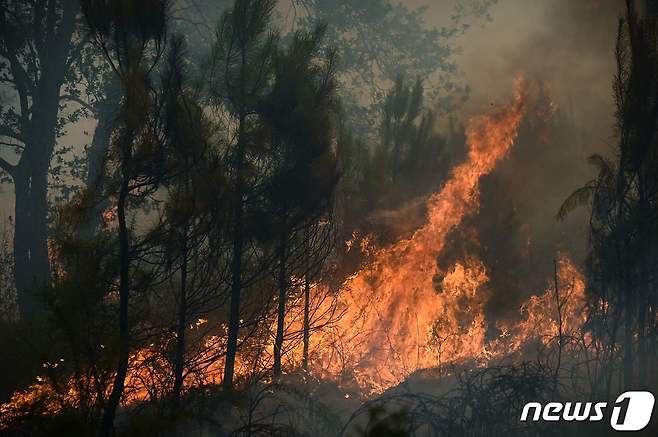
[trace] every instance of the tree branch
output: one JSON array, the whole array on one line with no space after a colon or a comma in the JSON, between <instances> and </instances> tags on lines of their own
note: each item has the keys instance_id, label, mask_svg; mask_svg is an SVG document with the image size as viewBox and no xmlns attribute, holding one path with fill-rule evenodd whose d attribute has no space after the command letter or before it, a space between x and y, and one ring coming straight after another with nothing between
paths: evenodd
<instances>
[{"instance_id":1,"label":"tree branch","mask_svg":"<svg viewBox=\"0 0 658 437\"><path fill-rule=\"evenodd\" d=\"M33 94L34 86L19 60L16 54L13 50L9 49L3 53L3 54L9 62L14 84L18 93L21 112L20 118L21 122L21 127L26 130L27 127L27 122L30 109L28 101L28 97Z\"/></svg>"},{"instance_id":2,"label":"tree branch","mask_svg":"<svg viewBox=\"0 0 658 437\"><path fill-rule=\"evenodd\" d=\"M16 166L10 163L4 159L0 157L0 169L1 169L8 173L13 178L15 175L15 170Z\"/></svg>"},{"instance_id":3,"label":"tree branch","mask_svg":"<svg viewBox=\"0 0 658 437\"><path fill-rule=\"evenodd\" d=\"M24 150L25 147L23 145L11 143L0 141L0 146L2 146L10 148L16 148L20 150Z\"/></svg>"},{"instance_id":4,"label":"tree branch","mask_svg":"<svg viewBox=\"0 0 658 437\"><path fill-rule=\"evenodd\" d=\"M21 142L21 143L25 143L25 142L21 134L15 132L6 126L0 126L0 137L2 136L17 140Z\"/></svg>"},{"instance_id":5,"label":"tree branch","mask_svg":"<svg viewBox=\"0 0 658 437\"><path fill-rule=\"evenodd\" d=\"M74 102L93 113L94 115L98 112L94 106L78 97L69 94L65 94L60 96L60 101L67 101Z\"/></svg>"}]
</instances>

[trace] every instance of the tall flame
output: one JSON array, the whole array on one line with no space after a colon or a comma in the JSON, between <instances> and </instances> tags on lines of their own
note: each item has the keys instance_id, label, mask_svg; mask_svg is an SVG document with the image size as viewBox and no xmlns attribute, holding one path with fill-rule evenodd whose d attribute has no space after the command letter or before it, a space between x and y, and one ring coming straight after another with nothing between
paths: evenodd
<instances>
[{"instance_id":1,"label":"tall flame","mask_svg":"<svg viewBox=\"0 0 658 437\"><path fill-rule=\"evenodd\" d=\"M427 222L409 238L401 240L390 246L374 250L372 262L348 279L342 287L339 304L344 313L330 341L324 343L342 346L342 352L332 348L322 353L321 366L335 374L350 370L359 383L377 389L397 383L415 369L438 366L441 359L440 345L435 340L443 334L460 339L461 347L452 349L450 360L471 357L484 350L484 321L480 309L483 299L477 296L478 286L487 281L485 268L477 261L456 265L447 272L438 272L436 259L443 248L449 233L467 215L476 211L479 205L479 179L493 170L498 162L506 156L515 139L526 108L527 84L523 78L515 80L515 92L512 101L492 108L488 114L471 118L467 127L468 159L455 168L442 189L427 200Z\"/></svg>"}]
</instances>

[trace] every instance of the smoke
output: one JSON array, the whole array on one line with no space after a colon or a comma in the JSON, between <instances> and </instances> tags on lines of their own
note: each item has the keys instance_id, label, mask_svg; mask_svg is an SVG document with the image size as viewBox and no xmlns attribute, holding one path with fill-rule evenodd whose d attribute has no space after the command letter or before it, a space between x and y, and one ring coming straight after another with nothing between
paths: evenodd
<instances>
[{"instance_id":1,"label":"smoke","mask_svg":"<svg viewBox=\"0 0 658 437\"><path fill-rule=\"evenodd\" d=\"M480 208L452 233L446 256L442 256L438 263L445 268L456 261L475 255L483 262L487 269L489 280L486 286L489 297L485 311L492 328L496 320L518 316L519 306L531 295L543 292L553 275L554 261L562 253L581 262L584 258L587 239L587 211L583 208L563 222L556 221L556 213L566 196L584 182L588 176L583 165L586 155L581 145L582 129L574 123L572 116L554 108L547 90L539 86L516 141L508 157L492 173L480 179Z\"/></svg>"},{"instance_id":2,"label":"smoke","mask_svg":"<svg viewBox=\"0 0 658 437\"><path fill-rule=\"evenodd\" d=\"M549 2L538 0L501 0L491 11L493 21L477 29L470 29L461 39L462 52L457 61L471 90L471 98L465 110L470 111L505 94L509 78L522 71L527 77L545 82L551 91L557 107L565 111L571 111L580 126L596 141L607 140L611 134L613 109L612 104L611 82L615 67L614 52L618 17L622 12L624 2L607 0L598 4L588 0L553 0Z\"/></svg>"},{"instance_id":3,"label":"smoke","mask_svg":"<svg viewBox=\"0 0 658 437\"><path fill-rule=\"evenodd\" d=\"M490 296L485 310L491 335L496 334L493 324L496 320L518 316L519 305L531 295L543 291L552 276L554 259L564 252L581 264L587 247L587 210L578 211L563 222L558 222L555 217L560 204L576 188L594 176L585 159L593 153L608 155L614 142L614 104L612 96L612 81L615 69L614 51L618 18L623 11L623 2L580 0L502 0L491 9L492 21L476 29L469 29L459 41L462 49L457 61L464 74L464 80L471 90L470 98L460 110L459 118L464 119L508 93L510 79L519 73L538 84L535 99L508 158L481 181L481 202L479 210L454 231L438 265L443 268L474 254L485 264L490 279L484 291ZM446 5L431 4L428 13L428 23L441 25L449 9ZM407 4L417 6L424 2L408 0Z\"/></svg>"},{"instance_id":4,"label":"smoke","mask_svg":"<svg viewBox=\"0 0 658 437\"><path fill-rule=\"evenodd\" d=\"M495 101L503 100L509 93L511 79L519 73L542 84L545 102L536 102L536 110L531 110L508 159L481 181L481 207L452 235L449 254L441 263L472 253L478 254L487 267L490 280L489 318L512 316L528 295L543 290L558 251L568 252L575 260L582 261L586 245L586 211L581 211L562 223L555 221L555 214L561 202L571 191L585 182L592 174L586 163L586 157L593 153L608 154L614 141L613 105L611 83L615 68L614 57L617 18L622 12L623 2L615 0L499 0L489 12L492 21L476 24L455 41L462 48L455 61L463 73L463 80L470 90L470 98L460 109L457 118L465 121L470 115L481 113ZM396 228L394 233L409 235L422 221L421 201L411 199L400 211L375 213L370 220ZM427 4L426 23L440 27L449 24L455 1L403 0L411 8ZM8 186L0 186L0 229L13 213L13 196ZM79 132L93 131L93 121L85 120L60 141L81 144L88 142ZM548 115L546 108L549 98L555 107ZM204 10L210 3L204 1L199 3Z\"/></svg>"}]
</instances>

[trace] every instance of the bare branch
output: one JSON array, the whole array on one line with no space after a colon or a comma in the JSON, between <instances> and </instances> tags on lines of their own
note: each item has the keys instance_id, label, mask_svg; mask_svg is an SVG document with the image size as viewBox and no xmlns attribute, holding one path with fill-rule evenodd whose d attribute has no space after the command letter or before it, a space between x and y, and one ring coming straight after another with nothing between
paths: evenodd
<instances>
[{"instance_id":1,"label":"bare branch","mask_svg":"<svg viewBox=\"0 0 658 437\"><path fill-rule=\"evenodd\" d=\"M6 126L0 126L0 137L4 136L21 142L21 143L25 143L24 139L23 139L22 135L12 130L8 127Z\"/></svg>"},{"instance_id":2,"label":"bare branch","mask_svg":"<svg viewBox=\"0 0 658 437\"><path fill-rule=\"evenodd\" d=\"M6 172L11 176L14 177L15 175L15 170L16 166L10 163L4 159L0 157L0 169L4 170Z\"/></svg>"},{"instance_id":3,"label":"bare branch","mask_svg":"<svg viewBox=\"0 0 658 437\"><path fill-rule=\"evenodd\" d=\"M60 96L60 101L67 101L74 102L78 104L84 108L90 111L95 114L98 112L94 106L78 97L69 94L65 94Z\"/></svg>"}]
</instances>

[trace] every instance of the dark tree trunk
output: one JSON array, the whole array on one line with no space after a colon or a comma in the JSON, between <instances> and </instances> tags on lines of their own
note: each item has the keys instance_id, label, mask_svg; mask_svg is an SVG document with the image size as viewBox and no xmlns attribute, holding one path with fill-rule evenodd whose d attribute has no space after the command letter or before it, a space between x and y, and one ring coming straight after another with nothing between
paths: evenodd
<instances>
[{"instance_id":1,"label":"dark tree trunk","mask_svg":"<svg viewBox=\"0 0 658 437\"><path fill-rule=\"evenodd\" d=\"M233 383L235 359L237 354L237 343L239 330L240 318L241 282L242 258L242 207L235 214L235 220L236 226L233 244L232 255L232 263L231 272L232 282L230 298L230 303L226 358L224 372L223 383L223 387L228 390L232 389Z\"/></svg>"},{"instance_id":2,"label":"dark tree trunk","mask_svg":"<svg viewBox=\"0 0 658 437\"><path fill-rule=\"evenodd\" d=\"M277 328L274 347L274 360L273 373L275 378L279 378L282 373L282 351L284 339L284 326L287 291L286 262L286 233L283 231L279 238L278 249L279 268L278 275L278 300L277 323Z\"/></svg>"},{"instance_id":3,"label":"dark tree trunk","mask_svg":"<svg viewBox=\"0 0 658 437\"><path fill-rule=\"evenodd\" d=\"M631 296L632 290L627 290L627 299L625 308L625 343L623 349L623 366L624 386L627 390L633 388L634 374L634 351L633 353L634 345L634 327L635 329L634 318L635 313L634 309L633 300Z\"/></svg>"},{"instance_id":4,"label":"dark tree trunk","mask_svg":"<svg viewBox=\"0 0 658 437\"><path fill-rule=\"evenodd\" d=\"M658 15L658 4L656 4L655 0L645 0L645 13L648 19L649 18L655 19Z\"/></svg>"},{"instance_id":5,"label":"dark tree trunk","mask_svg":"<svg viewBox=\"0 0 658 437\"><path fill-rule=\"evenodd\" d=\"M304 279L304 303L303 326L303 361L302 365L304 370L308 370L310 334L310 267L310 240L309 231L307 228L305 235L305 255L306 265Z\"/></svg>"},{"instance_id":6,"label":"dark tree trunk","mask_svg":"<svg viewBox=\"0 0 658 437\"><path fill-rule=\"evenodd\" d=\"M40 100L35 100L33 117L30 124L35 127L28 135L25 151L17 167L14 180L15 186L15 219L16 225L14 242L15 276L21 318L30 319L38 315L41 311L43 306L38 295L50 281L50 265L48 255L48 179L50 160L54 149L57 118L60 80L50 84L44 83L44 78L41 85Z\"/></svg>"},{"instance_id":7,"label":"dark tree trunk","mask_svg":"<svg viewBox=\"0 0 658 437\"><path fill-rule=\"evenodd\" d=\"M637 311L637 384L645 384L647 381L648 359L647 348L647 316L649 305L649 298L651 277L650 273L650 266L648 254L651 239L646 231L645 222L650 215L650 208L641 208L641 216L640 233L643 242L642 253L640 260L640 283L638 289L638 299L636 307Z\"/></svg>"},{"instance_id":8,"label":"dark tree trunk","mask_svg":"<svg viewBox=\"0 0 658 437\"><path fill-rule=\"evenodd\" d=\"M173 400L172 408L175 413L178 410L184 378L184 364L186 341L187 311L187 260L188 256L187 233L186 229L181 242L181 253L182 259L181 266L180 291L178 313L178 320L175 357L174 362L174 373Z\"/></svg>"},{"instance_id":9,"label":"dark tree trunk","mask_svg":"<svg viewBox=\"0 0 658 437\"><path fill-rule=\"evenodd\" d=\"M115 125L115 109L119 102L114 89L108 89L108 96L105 101L98 105L97 110L97 117L98 121L87 156L87 173L85 183L86 189L95 194L101 189L103 182L104 168L110 146L110 140L113 126ZM102 213L109 206L108 200L99 196L95 196L95 201L86 227L82 230L82 234L87 237L92 237L97 231L102 221Z\"/></svg>"},{"instance_id":10,"label":"dark tree trunk","mask_svg":"<svg viewBox=\"0 0 658 437\"><path fill-rule=\"evenodd\" d=\"M64 1L60 28L44 41L44 53L40 53L40 78L33 95L30 108L31 114L21 114L25 120L22 131L25 142L24 151L13 173L15 188L15 219L14 252L15 265L14 272L21 319L30 319L38 316L42 309L39 293L50 281L50 266L48 254L48 181L50 162L55 146L59 108L60 90L65 77L72 36L79 5L77 1ZM56 9L57 5L54 1L51 7ZM55 10L48 13L56 14Z\"/></svg>"},{"instance_id":11,"label":"dark tree trunk","mask_svg":"<svg viewBox=\"0 0 658 437\"><path fill-rule=\"evenodd\" d=\"M130 266L130 249L129 232L126 219L126 210L128 195L129 194L128 159L124 158L122 169L124 175L117 203L117 209L119 241L119 269L120 273L119 296L119 349L117 371L113 384L112 390L107 402L102 419L99 435L103 437L109 436L113 428L114 418L123 392L128 365L130 344L130 340L128 312L130 286L129 282Z\"/></svg>"},{"instance_id":12,"label":"dark tree trunk","mask_svg":"<svg viewBox=\"0 0 658 437\"><path fill-rule=\"evenodd\" d=\"M225 390L232 390L233 386L234 370L240 322L240 306L242 283L243 229L243 194L244 190L243 183L243 169L245 152L243 143L244 139L246 118L243 112L240 116L237 150L235 196L234 216L231 276L232 280L230 298L229 320L227 338L227 350L222 384Z\"/></svg>"},{"instance_id":13,"label":"dark tree trunk","mask_svg":"<svg viewBox=\"0 0 658 437\"><path fill-rule=\"evenodd\" d=\"M15 194L15 212L14 255L14 271L15 281L17 292L21 319L31 319L40 311L40 305L38 297L38 289L46 283L48 278L42 269L36 269L36 264L33 268L32 249L39 245L38 237L33 231L32 221L33 205L31 201L30 175L24 175L23 169L18 169L14 178ZM48 244L44 240L43 245Z\"/></svg>"}]
</instances>

